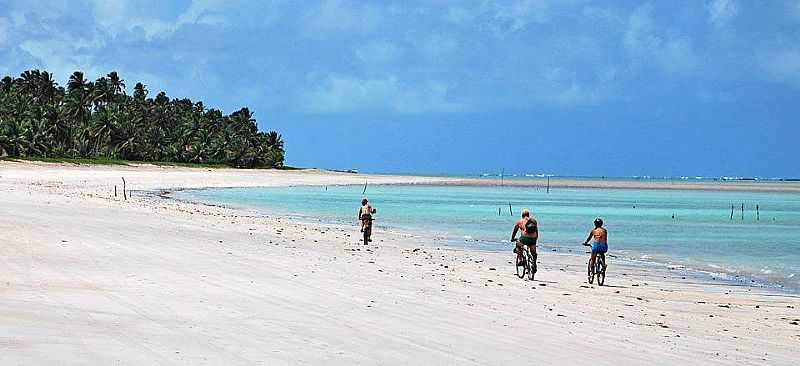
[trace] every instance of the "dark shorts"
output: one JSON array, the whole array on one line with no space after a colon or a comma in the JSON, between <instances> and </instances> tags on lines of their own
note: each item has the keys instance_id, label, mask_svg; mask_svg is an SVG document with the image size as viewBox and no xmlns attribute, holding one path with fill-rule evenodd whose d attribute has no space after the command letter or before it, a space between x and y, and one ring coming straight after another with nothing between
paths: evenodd
<instances>
[{"instance_id":1,"label":"dark shorts","mask_svg":"<svg viewBox=\"0 0 800 366\"><path fill-rule=\"evenodd\" d=\"M521 248L523 245L527 245L529 247L529 251L533 254L536 254L536 245L537 241L538 240L522 236L524 237L519 238L518 244Z\"/></svg>"}]
</instances>

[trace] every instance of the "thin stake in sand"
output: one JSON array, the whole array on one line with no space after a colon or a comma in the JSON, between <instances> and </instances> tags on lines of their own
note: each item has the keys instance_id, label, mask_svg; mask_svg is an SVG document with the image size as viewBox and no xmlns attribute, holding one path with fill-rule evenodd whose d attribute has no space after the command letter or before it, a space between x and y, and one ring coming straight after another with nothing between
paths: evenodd
<instances>
[{"instance_id":1,"label":"thin stake in sand","mask_svg":"<svg viewBox=\"0 0 800 366\"><path fill-rule=\"evenodd\" d=\"M125 200L127 200L128 199L126 189L126 181L124 177L122 177L123 185L123 195Z\"/></svg>"}]
</instances>

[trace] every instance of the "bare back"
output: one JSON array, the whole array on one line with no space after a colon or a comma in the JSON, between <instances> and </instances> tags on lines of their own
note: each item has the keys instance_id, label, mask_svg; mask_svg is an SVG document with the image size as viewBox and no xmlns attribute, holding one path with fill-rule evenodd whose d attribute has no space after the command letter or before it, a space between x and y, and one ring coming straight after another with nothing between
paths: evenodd
<instances>
[{"instance_id":1,"label":"bare back","mask_svg":"<svg viewBox=\"0 0 800 366\"><path fill-rule=\"evenodd\" d=\"M600 227L592 230L591 234L594 241L601 244L607 244L607 231L604 227Z\"/></svg>"},{"instance_id":2,"label":"bare back","mask_svg":"<svg viewBox=\"0 0 800 366\"><path fill-rule=\"evenodd\" d=\"M518 230L523 233L524 233L525 226L529 218L522 218L516 222L515 227L515 231Z\"/></svg>"},{"instance_id":3,"label":"bare back","mask_svg":"<svg viewBox=\"0 0 800 366\"><path fill-rule=\"evenodd\" d=\"M363 217L365 215L371 216L372 214L372 210L371 205L368 204L366 205L361 206L360 212L360 216Z\"/></svg>"},{"instance_id":4,"label":"bare back","mask_svg":"<svg viewBox=\"0 0 800 366\"><path fill-rule=\"evenodd\" d=\"M525 217L527 218L522 218L515 223L514 234L518 231L523 235L536 239L538 239L538 224L537 220L533 217ZM526 233L526 227L528 222L532 222L536 227L536 231L533 233Z\"/></svg>"}]
</instances>

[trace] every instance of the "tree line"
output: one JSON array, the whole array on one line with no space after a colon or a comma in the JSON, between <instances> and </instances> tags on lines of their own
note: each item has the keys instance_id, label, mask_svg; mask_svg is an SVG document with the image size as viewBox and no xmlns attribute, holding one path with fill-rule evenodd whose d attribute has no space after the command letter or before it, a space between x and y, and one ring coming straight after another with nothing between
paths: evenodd
<instances>
[{"instance_id":1,"label":"tree line","mask_svg":"<svg viewBox=\"0 0 800 366\"><path fill-rule=\"evenodd\" d=\"M194 102L189 99L170 99L163 91L151 98L145 85L136 82L131 96L126 93L126 84L115 71L93 81L87 80L82 72L76 72L71 75L65 88L54 81L53 75L45 71L29 70L14 78L7 76L0 81L0 156L40 158L66 158L117 159L148 162L213 163L245 168L265 167L274 168L283 167L284 151L282 137L276 132L259 132L253 115L247 107L226 115L214 108L206 108L201 101Z\"/></svg>"}]
</instances>

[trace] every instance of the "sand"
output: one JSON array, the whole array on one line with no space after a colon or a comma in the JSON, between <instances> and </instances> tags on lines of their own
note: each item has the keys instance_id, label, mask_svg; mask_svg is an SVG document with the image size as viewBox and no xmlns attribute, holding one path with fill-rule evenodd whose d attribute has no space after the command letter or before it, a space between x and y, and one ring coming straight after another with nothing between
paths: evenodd
<instances>
[{"instance_id":1,"label":"sand","mask_svg":"<svg viewBox=\"0 0 800 366\"><path fill-rule=\"evenodd\" d=\"M362 184L366 178L372 183L454 183L442 178L370 176L314 171L281 171L183 168L146 166L112 167L0 162L0 365L155 365L433 364L438 365L582 364L605 365L795 365L800 357L800 302L796 296L757 288L699 281L672 271L641 267L610 258L607 286L600 287L586 284L583 256L546 252L539 253L540 270L535 281L523 281L514 276L510 253L489 253L440 247L435 239L400 233L375 232L373 246L359 245L357 227L308 223L245 211L180 202L144 192L196 187ZM126 202L120 195L123 175L134 193ZM113 186L118 184L119 196L113 197Z\"/></svg>"}]
</instances>

